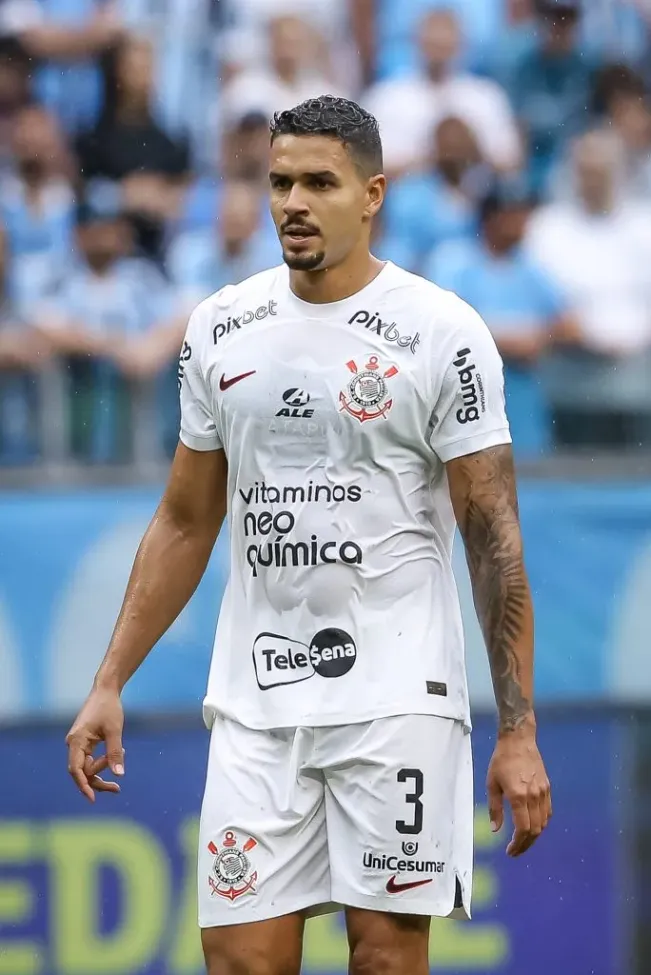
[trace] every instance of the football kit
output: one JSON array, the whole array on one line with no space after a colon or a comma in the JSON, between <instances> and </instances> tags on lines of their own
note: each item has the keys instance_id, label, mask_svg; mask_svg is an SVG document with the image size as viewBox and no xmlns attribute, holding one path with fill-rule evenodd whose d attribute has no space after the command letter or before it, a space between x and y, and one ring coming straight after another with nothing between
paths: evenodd
<instances>
[{"instance_id":1,"label":"football kit","mask_svg":"<svg viewBox=\"0 0 651 975\"><path fill-rule=\"evenodd\" d=\"M511 440L504 407L502 364L490 332L475 311L454 295L388 262L366 288L343 300L322 305L305 302L292 293L284 264L208 297L192 314L180 358L181 440L191 450L224 450L227 456L230 575L219 617L203 713L212 735L201 827L199 863L200 921L202 927L272 917L297 909L326 910L334 903L426 914L468 913L472 870L472 782L462 624L450 557L455 528L444 463Z\"/></svg>"}]
</instances>

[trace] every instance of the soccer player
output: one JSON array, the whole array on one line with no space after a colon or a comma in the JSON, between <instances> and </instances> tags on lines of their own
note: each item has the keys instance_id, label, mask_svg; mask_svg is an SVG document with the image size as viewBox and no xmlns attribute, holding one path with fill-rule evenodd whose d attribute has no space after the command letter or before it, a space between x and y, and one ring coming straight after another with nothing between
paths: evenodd
<instances>
[{"instance_id":1,"label":"soccer player","mask_svg":"<svg viewBox=\"0 0 651 975\"><path fill-rule=\"evenodd\" d=\"M515 828L506 852L517 857L531 847L551 816L550 786L537 746L532 697L533 622L530 593L523 562L510 435L504 408L502 364L481 317L457 296L370 254L368 236L386 191L377 121L353 102L324 95L276 115L271 128L270 205L285 262L201 302L191 317L180 358L181 434L166 491L138 552L118 623L89 697L68 736L70 772L84 796L119 788L100 777L107 767L119 778L124 772L120 691L190 598L201 578L225 515L231 536L230 579L219 618L203 716L212 733L198 849L199 917L208 975L299 975L305 917L345 907L353 975L427 975L429 917L468 915L471 895L473 800L469 713L459 605L450 560L456 518L465 543L478 613L485 633L499 715L499 732L488 774L490 817L495 831L502 826L504 797L510 802ZM104 739L108 755L94 758L93 748Z\"/></svg>"}]
</instances>

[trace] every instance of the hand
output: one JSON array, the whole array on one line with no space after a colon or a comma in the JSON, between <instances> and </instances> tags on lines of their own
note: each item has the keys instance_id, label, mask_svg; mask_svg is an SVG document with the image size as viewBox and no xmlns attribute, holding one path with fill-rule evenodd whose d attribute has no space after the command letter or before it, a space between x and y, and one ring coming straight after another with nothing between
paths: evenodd
<instances>
[{"instance_id":1,"label":"hand","mask_svg":"<svg viewBox=\"0 0 651 975\"><path fill-rule=\"evenodd\" d=\"M552 814L550 784L535 738L535 730L528 725L500 734L489 767L487 781L490 819L494 833L501 829L504 817L503 802L505 796L511 806L514 827L514 832L506 851L509 856L516 857L526 852L546 827Z\"/></svg>"},{"instance_id":2,"label":"hand","mask_svg":"<svg viewBox=\"0 0 651 975\"><path fill-rule=\"evenodd\" d=\"M92 691L67 736L66 741L68 748L68 770L81 793L94 803L96 792L118 793L121 789L117 783L104 781L99 774L108 768L116 776L124 775L124 750L122 746L122 735L124 716L120 697L117 691L96 687ZM106 754L93 759L93 752L99 741L105 741Z\"/></svg>"}]
</instances>

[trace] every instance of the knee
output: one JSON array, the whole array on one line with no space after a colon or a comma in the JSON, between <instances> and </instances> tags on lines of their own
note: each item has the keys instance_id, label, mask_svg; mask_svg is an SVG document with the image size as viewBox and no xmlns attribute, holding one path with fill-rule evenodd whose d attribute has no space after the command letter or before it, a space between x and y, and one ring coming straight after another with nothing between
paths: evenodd
<instances>
[{"instance_id":1,"label":"knee","mask_svg":"<svg viewBox=\"0 0 651 975\"><path fill-rule=\"evenodd\" d=\"M290 959L280 957L266 945L257 945L251 942L243 943L237 938L232 939L216 937L214 929L208 937L202 931L202 938L207 975L298 975L298 970Z\"/></svg>"},{"instance_id":2,"label":"knee","mask_svg":"<svg viewBox=\"0 0 651 975\"><path fill-rule=\"evenodd\" d=\"M401 946L376 943L369 941L360 941L354 948L351 954L350 965L350 975L404 975L408 970L405 966L407 960Z\"/></svg>"}]
</instances>

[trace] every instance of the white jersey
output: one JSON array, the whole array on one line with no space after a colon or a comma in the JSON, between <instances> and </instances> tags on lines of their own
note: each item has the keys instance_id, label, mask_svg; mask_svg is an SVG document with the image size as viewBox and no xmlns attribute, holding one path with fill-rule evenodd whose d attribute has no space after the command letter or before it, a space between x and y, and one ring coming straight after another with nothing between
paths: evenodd
<instances>
[{"instance_id":1,"label":"white jersey","mask_svg":"<svg viewBox=\"0 0 651 975\"><path fill-rule=\"evenodd\" d=\"M180 359L181 441L192 450L224 449L228 462L228 526L230 534L230 576L218 622L204 713L209 726L217 712L253 729L350 724L398 714L433 714L469 722L461 615L450 558L455 527L444 464L454 458L511 441L504 406L502 363L491 335L478 314L456 296L388 262L372 282L350 298L327 304L307 303L292 293L286 266L271 269L207 298L192 314Z\"/></svg>"}]
</instances>

